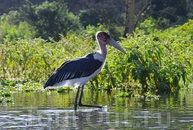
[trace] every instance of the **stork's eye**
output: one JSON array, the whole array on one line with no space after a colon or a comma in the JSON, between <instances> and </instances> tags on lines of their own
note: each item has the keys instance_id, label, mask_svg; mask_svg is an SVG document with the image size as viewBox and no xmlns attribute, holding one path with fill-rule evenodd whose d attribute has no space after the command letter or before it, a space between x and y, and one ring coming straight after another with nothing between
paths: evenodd
<instances>
[{"instance_id":1,"label":"stork's eye","mask_svg":"<svg viewBox=\"0 0 193 130\"><path fill-rule=\"evenodd\" d=\"M103 34L101 32L100 34L99 32L98 37L103 38Z\"/></svg>"},{"instance_id":2,"label":"stork's eye","mask_svg":"<svg viewBox=\"0 0 193 130\"><path fill-rule=\"evenodd\" d=\"M107 33L103 32L104 37L106 38L110 38L110 37Z\"/></svg>"}]
</instances>

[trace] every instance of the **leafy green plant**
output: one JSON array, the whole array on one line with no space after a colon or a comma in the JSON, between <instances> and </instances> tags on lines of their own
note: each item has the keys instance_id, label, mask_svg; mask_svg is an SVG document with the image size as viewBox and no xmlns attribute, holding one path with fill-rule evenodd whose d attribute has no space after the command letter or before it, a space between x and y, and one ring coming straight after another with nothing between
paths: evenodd
<instances>
[{"instance_id":1,"label":"leafy green plant","mask_svg":"<svg viewBox=\"0 0 193 130\"><path fill-rule=\"evenodd\" d=\"M110 48L109 51L110 54L108 56L106 65L103 70L91 83L92 86L102 87L108 90L115 88L123 91L118 95L125 95L130 93L135 90L140 88L142 90L142 94L166 94L178 92L179 89L186 86L192 82L192 65L193 61L191 57L193 56L192 49L192 31L191 27L193 22L189 20L189 22L183 25L176 28L170 28L164 31L159 31L155 33L148 35L144 35L142 31L137 34L134 34L134 37L129 37L120 41L120 44L126 49L127 53L125 56L115 50ZM185 32L191 32L187 34L181 33L181 32ZM110 57L112 59L108 59Z\"/></svg>"}]
</instances>

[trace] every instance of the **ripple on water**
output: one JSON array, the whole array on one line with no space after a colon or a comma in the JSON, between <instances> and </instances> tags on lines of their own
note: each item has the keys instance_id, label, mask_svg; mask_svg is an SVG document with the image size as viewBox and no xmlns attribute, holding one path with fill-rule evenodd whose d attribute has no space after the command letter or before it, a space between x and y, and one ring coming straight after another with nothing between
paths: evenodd
<instances>
[{"instance_id":1,"label":"ripple on water","mask_svg":"<svg viewBox=\"0 0 193 130\"><path fill-rule=\"evenodd\" d=\"M109 107L104 107L101 109L95 108L91 108L79 107L76 113L73 109L73 101L71 98L72 96L67 93L63 95L54 93L55 97L53 95L50 101L50 95L48 96L45 94L43 97L42 93L36 93L28 94L28 96L20 98L19 99L17 94L14 100L13 98L14 104L19 105L15 107L13 106L6 107L2 107L0 111L0 129L18 130L35 129L41 130L50 129L180 129L192 127L193 121L193 107L192 102L193 94L187 94L177 99L170 97L154 101L142 101L135 98L123 98L115 99L112 97L108 98L104 98L104 102L100 104L109 104ZM83 96L88 97L83 100L90 102L92 96L85 95ZM68 97L68 103L64 102ZM30 104L32 100L34 104ZM99 96L102 97L109 97L107 96ZM96 102L97 105L101 103ZM67 105L64 107L60 106ZM38 105L34 103L39 103ZM98 101L102 101L102 99Z\"/></svg>"}]
</instances>

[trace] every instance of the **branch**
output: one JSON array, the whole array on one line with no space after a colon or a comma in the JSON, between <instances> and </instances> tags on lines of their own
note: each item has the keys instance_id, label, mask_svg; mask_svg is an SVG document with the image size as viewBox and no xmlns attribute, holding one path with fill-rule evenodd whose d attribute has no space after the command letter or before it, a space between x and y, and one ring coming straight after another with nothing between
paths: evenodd
<instances>
[{"instance_id":1,"label":"branch","mask_svg":"<svg viewBox=\"0 0 193 130\"><path fill-rule=\"evenodd\" d=\"M147 0L147 2L143 7L138 13L138 15L140 15L144 12L145 12L149 5L151 4L152 0Z\"/></svg>"},{"instance_id":2,"label":"branch","mask_svg":"<svg viewBox=\"0 0 193 130\"><path fill-rule=\"evenodd\" d=\"M151 0L147 0L146 4L145 4L141 10L140 9L138 13L137 14L139 15L136 15L137 20L136 18L135 28L136 27L141 18L142 13L144 13L147 9L151 3L153 1Z\"/></svg>"}]
</instances>

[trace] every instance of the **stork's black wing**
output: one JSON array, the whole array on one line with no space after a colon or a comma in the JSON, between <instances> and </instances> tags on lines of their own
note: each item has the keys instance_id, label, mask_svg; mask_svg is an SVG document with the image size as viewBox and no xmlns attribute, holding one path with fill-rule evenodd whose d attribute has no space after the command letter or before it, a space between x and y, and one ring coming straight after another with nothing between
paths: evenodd
<instances>
[{"instance_id":1,"label":"stork's black wing","mask_svg":"<svg viewBox=\"0 0 193 130\"><path fill-rule=\"evenodd\" d=\"M44 88L49 87L47 86L52 86L57 83L61 82L65 80L73 79L82 77L86 77L92 74L98 69L101 67L102 63L101 61L94 59L93 54L95 53L92 53L84 57L77 59L64 62L54 73L48 80L44 86Z\"/></svg>"}]
</instances>

